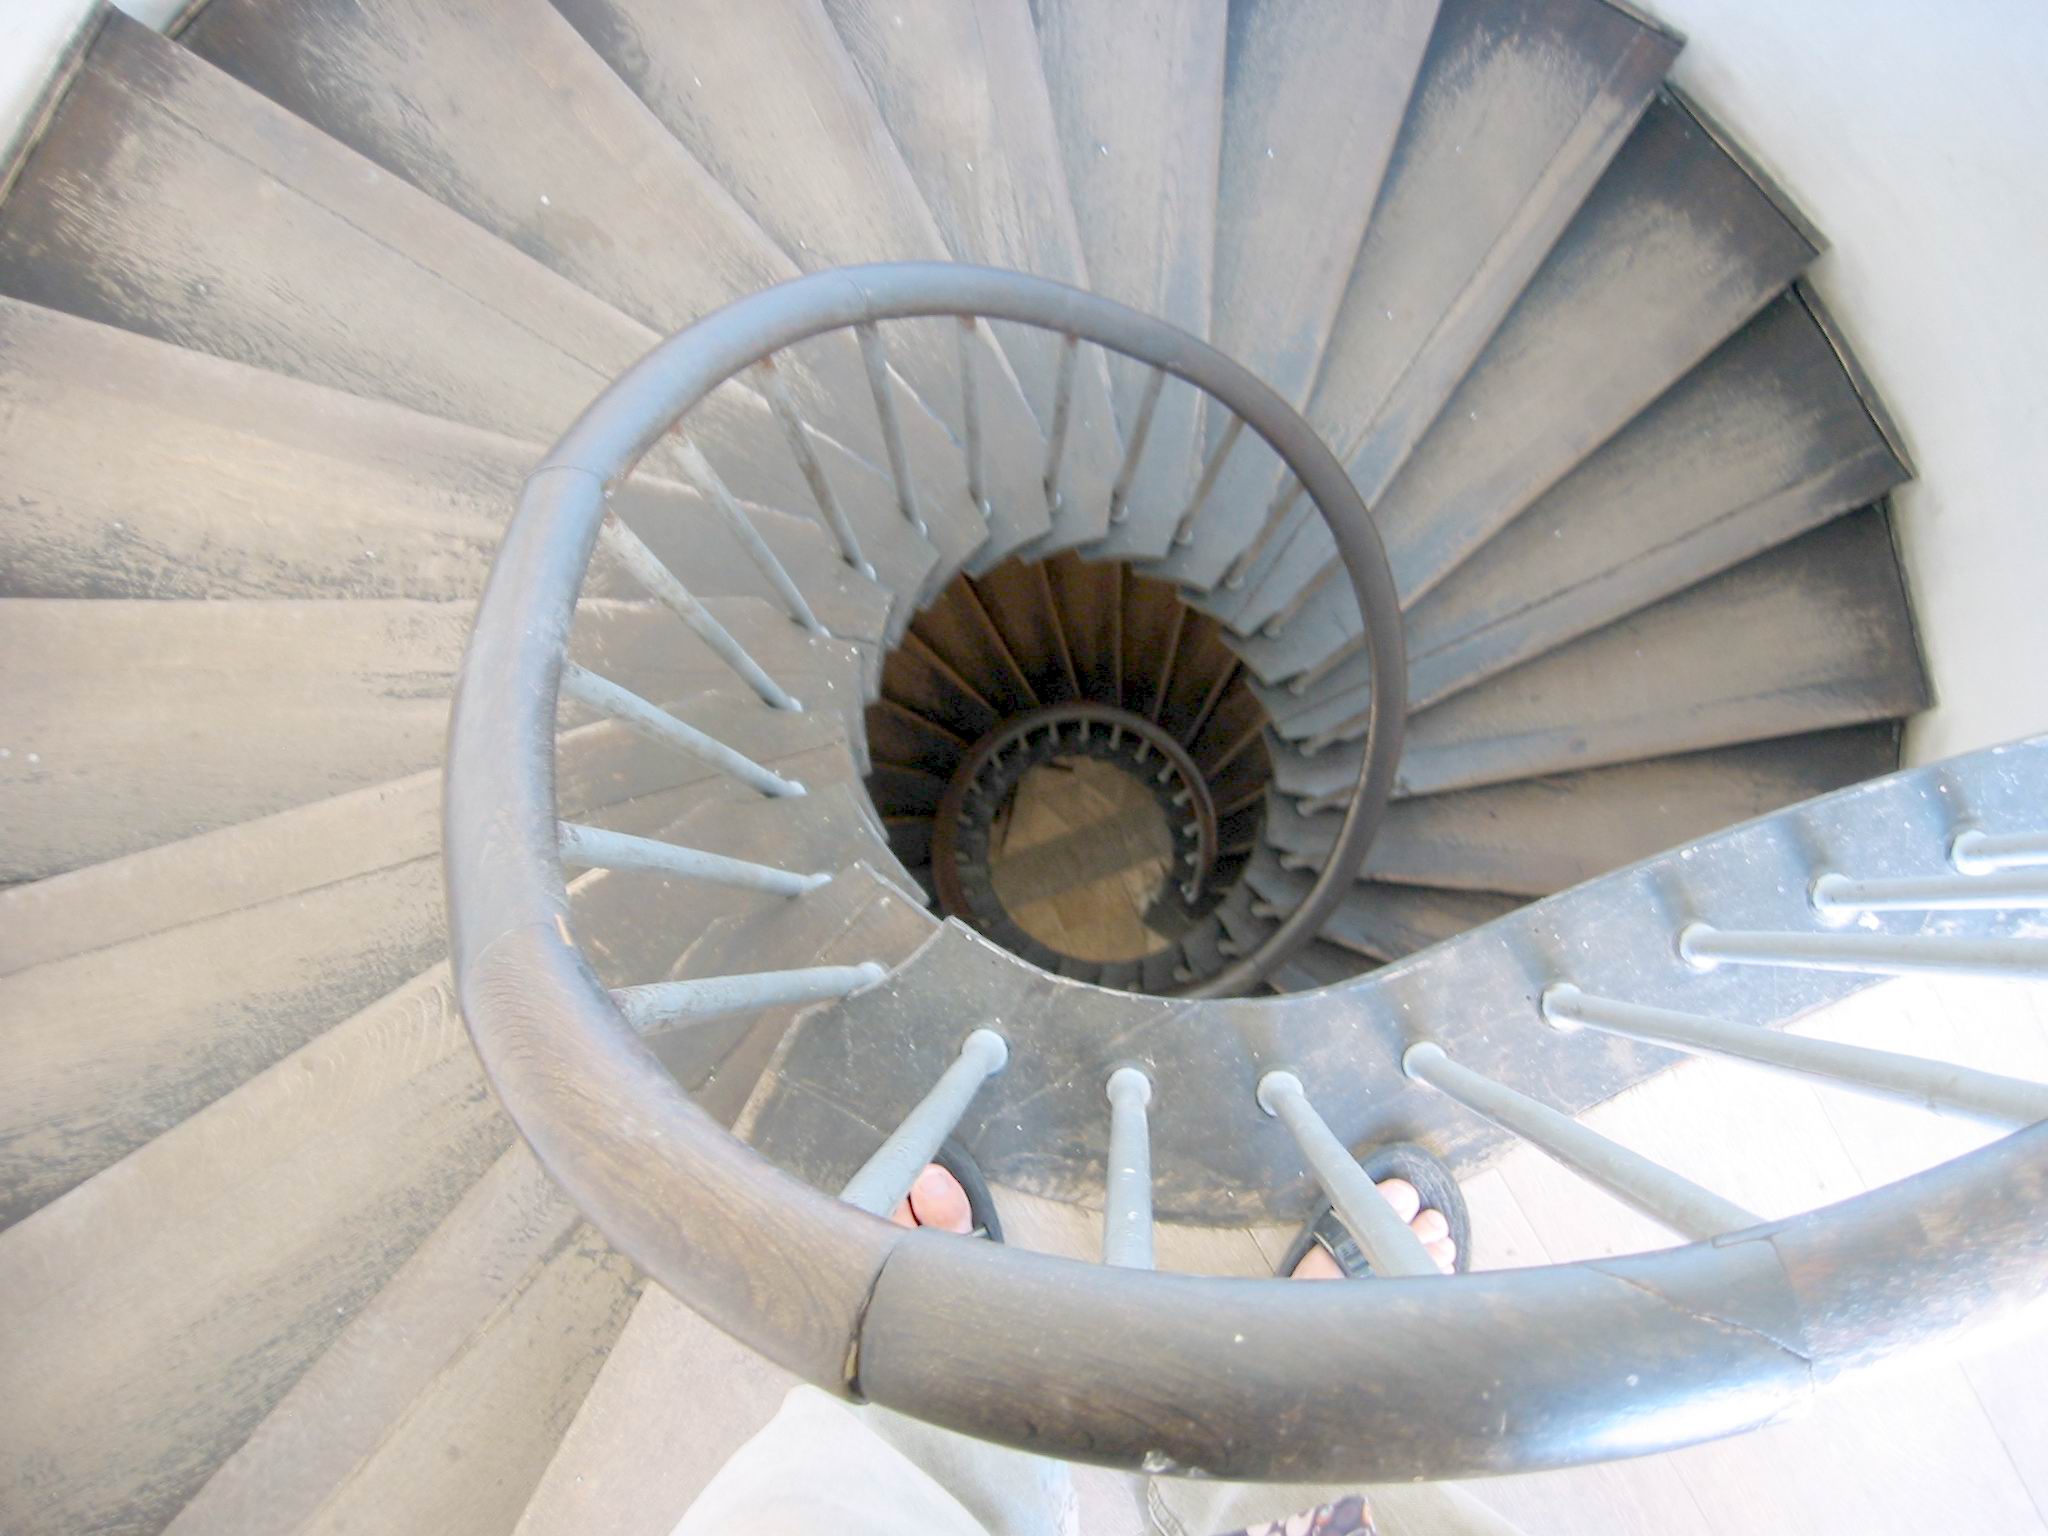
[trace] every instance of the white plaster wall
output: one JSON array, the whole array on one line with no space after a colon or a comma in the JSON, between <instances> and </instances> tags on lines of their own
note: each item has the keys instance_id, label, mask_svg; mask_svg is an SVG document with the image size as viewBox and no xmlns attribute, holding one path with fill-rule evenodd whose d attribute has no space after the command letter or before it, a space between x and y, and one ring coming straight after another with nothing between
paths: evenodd
<instances>
[{"instance_id":1,"label":"white plaster wall","mask_svg":"<svg viewBox=\"0 0 2048 1536\"><path fill-rule=\"evenodd\" d=\"M1901 426L1921 478L1897 496L1897 524L1938 702L1908 733L1908 756L1919 762L2048 727L2048 0L1650 0L1646 8L1689 37L1673 78L1731 131L1830 239L1813 279Z\"/></svg>"}]
</instances>

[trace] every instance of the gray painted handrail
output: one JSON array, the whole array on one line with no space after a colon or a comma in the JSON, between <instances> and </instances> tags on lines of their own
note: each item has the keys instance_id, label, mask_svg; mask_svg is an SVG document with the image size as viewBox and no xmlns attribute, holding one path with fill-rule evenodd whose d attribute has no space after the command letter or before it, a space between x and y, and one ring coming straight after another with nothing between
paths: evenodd
<instances>
[{"instance_id":1,"label":"gray painted handrail","mask_svg":"<svg viewBox=\"0 0 2048 1536\"><path fill-rule=\"evenodd\" d=\"M1047 1455L1231 1478L1392 1480L1528 1470L1644 1453L1738 1431L1800 1408L1820 1381L2014 1307L2048 1282L2048 1123L1842 1205L1666 1252L1525 1271L1320 1286L1175 1275L1067 1261L894 1226L779 1170L696 1105L635 1031L577 948L557 843L554 725L570 626L611 488L698 400L763 357L820 333L902 318L969 315L1039 325L1100 341L1217 395L1274 447L1325 513L1362 602L1376 674L1366 767L1325 873L1335 900L1349 885L1392 786L1405 667L1384 553L1341 468L1298 416L1228 358L1148 317L1047 281L945 264L903 264L817 273L724 308L650 352L593 404L530 475L487 581L453 706L443 811L451 941L460 1005L494 1090L545 1169L619 1250L716 1326L826 1389ZM1305 940L1328 915L1312 896L1281 931Z\"/></svg>"}]
</instances>

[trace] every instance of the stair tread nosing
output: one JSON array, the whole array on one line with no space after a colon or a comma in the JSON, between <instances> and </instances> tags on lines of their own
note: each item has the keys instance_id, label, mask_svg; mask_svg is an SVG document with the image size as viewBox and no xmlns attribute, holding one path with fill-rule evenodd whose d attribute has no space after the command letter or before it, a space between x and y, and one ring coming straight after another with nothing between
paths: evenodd
<instances>
[{"instance_id":1,"label":"stair tread nosing","mask_svg":"<svg viewBox=\"0 0 2048 1536\"><path fill-rule=\"evenodd\" d=\"M1086 290L1091 286L1066 181L1027 0L887 0L823 0L823 5L953 259L1036 274ZM1108 370L1101 350L1089 345L1078 354L1059 477L1061 499L1047 533L1026 548L1039 555L1099 536L1107 526L1109 492L1122 456L1110 405ZM1050 436L1061 338L1039 329L998 324L994 329L1036 422ZM995 564L992 552L973 568Z\"/></svg>"},{"instance_id":2,"label":"stair tread nosing","mask_svg":"<svg viewBox=\"0 0 2048 1536\"><path fill-rule=\"evenodd\" d=\"M1128 0L1107 7L1088 0L1042 0L1034 7L1045 79L1084 258L1093 290L1206 339L1210 320L1228 7L1171 0ZM1179 381L1167 381L1157 402L1129 496L1125 520L1087 550L1091 558L1155 558L1164 555L1197 473L1203 396ZM1128 447L1150 370L1130 359L1111 358L1112 399Z\"/></svg>"},{"instance_id":3,"label":"stair tread nosing","mask_svg":"<svg viewBox=\"0 0 2048 1536\"><path fill-rule=\"evenodd\" d=\"M1905 718L1927 705L1929 694L1887 519L1879 508L1847 515L1672 598L1498 676L1410 719L1399 782L1405 793L1415 794L1866 722Z\"/></svg>"},{"instance_id":4,"label":"stair tread nosing","mask_svg":"<svg viewBox=\"0 0 2048 1536\"><path fill-rule=\"evenodd\" d=\"M249 600L222 602L12 599L0 601L0 644L18 669L11 687L15 713L0 779L8 787L10 874L31 879L415 772L441 757L448 699L474 610L462 602ZM735 675L671 615L650 605L597 601L580 606L571 654L647 697L676 698L734 687ZM715 599L706 605L811 707L836 711L857 732L863 692L858 654L847 644L815 639L752 599Z\"/></svg>"},{"instance_id":5,"label":"stair tread nosing","mask_svg":"<svg viewBox=\"0 0 2048 1536\"><path fill-rule=\"evenodd\" d=\"M1411 605L1782 291L1816 252L1807 235L1685 109L1666 96L1652 104L1556 246L1373 508L1405 606ZM1329 539L1318 521L1300 534L1232 624L1247 630L1282 607L1328 559ZM1311 621L1334 626L1323 655L1357 630L1356 615L1325 597Z\"/></svg>"},{"instance_id":6,"label":"stair tread nosing","mask_svg":"<svg viewBox=\"0 0 2048 1536\"><path fill-rule=\"evenodd\" d=\"M1797 292L1781 297L1481 549L1409 613L1410 703L1417 708L1713 574L1842 512L1877 501L1907 477L1908 469L1884 435L1823 328Z\"/></svg>"},{"instance_id":7,"label":"stair tread nosing","mask_svg":"<svg viewBox=\"0 0 2048 1536\"><path fill-rule=\"evenodd\" d=\"M447 1217L357 1315L181 1511L167 1530L216 1536L300 1529L382 1444L437 1377L467 1351L514 1291L575 1231L580 1218L522 1141L514 1141ZM403 1338L406 1348L390 1348L393 1338Z\"/></svg>"},{"instance_id":8,"label":"stair tread nosing","mask_svg":"<svg viewBox=\"0 0 2048 1536\"><path fill-rule=\"evenodd\" d=\"M73 316L0 297L0 438L19 505L0 536L0 593L7 596L178 599L236 597L474 599L526 476L545 454L544 447L196 352ZM620 488L612 506L700 597L775 595L725 520L692 488L639 476ZM889 595L846 565L817 521L754 505L745 513L834 632L878 645L887 638ZM590 596L645 597L644 590L600 552L584 589Z\"/></svg>"},{"instance_id":9,"label":"stair tread nosing","mask_svg":"<svg viewBox=\"0 0 2048 1536\"><path fill-rule=\"evenodd\" d=\"M38 1468L32 1484L17 1483L10 1519L54 1529L159 1528L237 1446L512 1140L512 1128L495 1107L459 1016L445 965L407 983L1 1235L0 1276L17 1415L10 1457Z\"/></svg>"},{"instance_id":10,"label":"stair tread nosing","mask_svg":"<svg viewBox=\"0 0 2048 1536\"><path fill-rule=\"evenodd\" d=\"M0 288L16 297L312 382L533 441L551 442L601 389L655 343L658 335L147 27L113 12L0 215ZM688 424L737 495L790 510L811 507L811 494L763 400L738 385L725 385L692 411ZM834 488L851 509L872 521L901 520L883 474L828 439L818 439ZM981 542L977 517L962 520L960 553ZM672 467L667 447L657 446L648 467ZM209 211L231 205L241 217L222 221Z\"/></svg>"},{"instance_id":11,"label":"stair tread nosing","mask_svg":"<svg viewBox=\"0 0 2048 1536\"><path fill-rule=\"evenodd\" d=\"M1590 880L1684 842L1896 769L1899 733L1888 723L1828 731L1400 800L1393 803L1377 833L1363 873L1380 881L1498 891L1536 898ZM1267 809L1266 840L1274 849L1319 861L1334 843L1337 811L1306 812L1288 794Z\"/></svg>"},{"instance_id":12,"label":"stair tread nosing","mask_svg":"<svg viewBox=\"0 0 2048 1536\"><path fill-rule=\"evenodd\" d=\"M386 796L285 814L290 834L241 838L245 859L259 846L332 846L327 868L301 857L297 872L282 858L278 878L254 899L213 912L181 908L174 890L207 884L217 862L197 847L176 888L153 881L160 930L135 938L99 923L100 905L83 887L115 879L110 867L43 909L49 919L68 909L70 936L82 951L0 977L0 1003L28 1024L15 1038L15 1067L0 1098L0 1224L18 1219L224 1094L445 954L437 809L440 772L431 770L424 785L392 784ZM563 741L560 793L567 816L623 832L656 836L686 808L729 782L609 725ZM777 716L774 730L753 733L762 758L787 773L855 775L841 736L820 730L825 717ZM588 897L573 902L583 927ZM717 713L699 700L699 717Z\"/></svg>"},{"instance_id":13,"label":"stair tread nosing","mask_svg":"<svg viewBox=\"0 0 2048 1536\"><path fill-rule=\"evenodd\" d=\"M653 6L639 0L567 0L552 11L541 0L523 0L582 40L573 46L601 60L637 110L671 136L670 148L716 181L722 201L789 273L876 260L946 260L946 249L827 20L813 3L759 7L744 28L713 3ZM957 344L949 323L892 324L883 333L892 363L906 383L903 417L913 467L936 511L969 510ZM989 346L976 347L992 503L989 546L1004 553L1042 534L1049 525L1039 480L1039 431L1002 358ZM835 401L815 401L824 418L878 464L886 464L850 337L835 337L794 348L797 365L828 368L838 413L865 413L858 423L834 416ZM948 546L949 566L967 557Z\"/></svg>"},{"instance_id":14,"label":"stair tread nosing","mask_svg":"<svg viewBox=\"0 0 2048 1536\"><path fill-rule=\"evenodd\" d=\"M1375 502L1569 223L1647 105L1677 50L1677 41L1598 0L1444 0L1306 414L1346 464L1368 503ZM1224 611L1233 613L1258 587L1313 510L1299 504Z\"/></svg>"},{"instance_id":15,"label":"stair tread nosing","mask_svg":"<svg viewBox=\"0 0 2048 1536\"><path fill-rule=\"evenodd\" d=\"M1438 0L1400 0L1362 7L1345 0L1260 0L1232 6L1221 138L1211 341L1298 407L1307 402L1356 260L1438 12ZM1240 437L1194 524L1192 542L1156 562L1156 572L1193 588L1210 589L1256 533L1281 470L1278 458L1250 433ZM1207 415L1205 456L1217 450L1227 417L1213 408ZM1312 221L1272 217L1277 208L1313 208Z\"/></svg>"},{"instance_id":16,"label":"stair tread nosing","mask_svg":"<svg viewBox=\"0 0 2048 1536\"><path fill-rule=\"evenodd\" d=\"M0 976L85 954L197 922L303 896L329 885L439 854L441 774L438 764L411 775L0 891ZM562 816L597 821L616 808L651 804L660 792L717 776L718 770L694 757L654 747L618 721L603 721L565 731L557 738L556 795ZM751 695L716 693L696 696L687 706L699 726L722 738L746 730L753 749L768 763L842 737L836 716L761 710ZM628 830L653 832L636 820Z\"/></svg>"},{"instance_id":17,"label":"stair tread nosing","mask_svg":"<svg viewBox=\"0 0 2048 1536\"><path fill-rule=\"evenodd\" d=\"M477 4L249 5L233 0L200 14L180 38L186 47L658 334L676 331L720 305L796 276L799 269L545 0ZM870 535L885 531L894 504L884 482L886 458L856 348L842 333L785 352L780 372L811 423L850 453L837 458L835 488ZM949 436L912 401L902 413L906 442L946 559L964 558L981 538L980 517L965 503L964 468ZM757 421L735 450L785 467L788 450ZM706 445L714 462L733 479L717 435ZM808 493L785 506L810 508Z\"/></svg>"}]
</instances>

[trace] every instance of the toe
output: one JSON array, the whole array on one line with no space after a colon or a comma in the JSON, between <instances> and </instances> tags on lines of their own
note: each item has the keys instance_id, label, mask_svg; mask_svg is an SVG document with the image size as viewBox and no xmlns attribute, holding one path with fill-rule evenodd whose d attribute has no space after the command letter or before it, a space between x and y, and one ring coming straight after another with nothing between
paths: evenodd
<instances>
[{"instance_id":1,"label":"toe","mask_svg":"<svg viewBox=\"0 0 2048 1536\"><path fill-rule=\"evenodd\" d=\"M970 1232L973 1224L969 1201L959 1181L947 1170L936 1164L929 1164L914 1183L907 1201L918 1225L959 1234Z\"/></svg>"},{"instance_id":2,"label":"toe","mask_svg":"<svg viewBox=\"0 0 2048 1536\"><path fill-rule=\"evenodd\" d=\"M1378 1181L1377 1186L1382 1195L1394 1209L1403 1221L1410 1221L1415 1218L1421 1206L1420 1194L1408 1180L1396 1177Z\"/></svg>"},{"instance_id":3,"label":"toe","mask_svg":"<svg viewBox=\"0 0 2048 1536\"><path fill-rule=\"evenodd\" d=\"M1449 1226L1447 1219L1439 1209L1431 1208L1420 1211L1408 1224L1425 1245L1448 1236Z\"/></svg>"}]
</instances>

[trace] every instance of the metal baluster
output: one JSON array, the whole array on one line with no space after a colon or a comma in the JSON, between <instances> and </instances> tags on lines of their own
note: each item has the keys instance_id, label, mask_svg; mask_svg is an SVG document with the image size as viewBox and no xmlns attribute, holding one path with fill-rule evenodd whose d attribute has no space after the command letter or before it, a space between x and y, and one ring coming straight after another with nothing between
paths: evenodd
<instances>
[{"instance_id":1,"label":"metal baluster","mask_svg":"<svg viewBox=\"0 0 2048 1536\"><path fill-rule=\"evenodd\" d=\"M651 593L680 618L767 703L780 710L800 712L801 706L767 673L638 536L608 509L601 524L601 539L605 546Z\"/></svg>"},{"instance_id":2,"label":"metal baluster","mask_svg":"<svg viewBox=\"0 0 2048 1536\"><path fill-rule=\"evenodd\" d=\"M1259 1107L1285 1124L1339 1216L1377 1276L1441 1276L1440 1270L1410 1226L1400 1219L1352 1154L1329 1128L1311 1104L1297 1075L1279 1070L1262 1076L1255 1091Z\"/></svg>"},{"instance_id":3,"label":"metal baluster","mask_svg":"<svg viewBox=\"0 0 2048 1536\"><path fill-rule=\"evenodd\" d=\"M1525 1140L1656 1221L1687 1237L1706 1238L1759 1225L1759 1217L1603 1136L1549 1106L1459 1065L1433 1042L1411 1045L1401 1061L1407 1077L1430 1085L1462 1105Z\"/></svg>"},{"instance_id":4,"label":"metal baluster","mask_svg":"<svg viewBox=\"0 0 2048 1536\"><path fill-rule=\"evenodd\" d=\"M1147 1111L1152 1095L1150 1080L1140 1069L1126 1066L1111 1073L1105 1089L1112 1110L1106 1181L1103 1238L1103 1263L1114 1266L1147 1269L1154 1267L1151 1157Z\"/></svg>"},{"instance_id":5,"label":"metal baluster","mask_svg":"<svg viewBox=\"0 0 2048 1536\"><path fill-rule=\"evenodd\" d=\"M1265 552L1279 531L1288 509L1301 490L1299 479L1290 475L1281 493L1270 505L1259 532L1250 546L1234 560L1223 578L1223 585L1232 591L1241 588L1251 570Z\"/></svg>"},{"instance_id":6,"label":"metal baluster","mask_svg":"<svg viewBox=\"0 0 2048 1536\"><path fill-rule=\"evenodd\" d=\"M888 1215L907 1194L917 1178L961 1120L986 1079L1003 1069L1008 1059L1008 1045L995 1030L980 1027L968 1035L954 1061L841 1190L841 1199L874 1215Z\"/></svg>"},{"instance_id":7,"label":"metal baluster","mask_svg":"<svg viewBox=\"0 0 2048 1536\"><path fill-rule=\"evenodd\" d=\"M1047 451L1043 481L1049 513L1056 518L1065 504L1060 484L1061 470L1070 421L1078 354L1078 337L1065 333L1062 337L1050 426L1047 437Z\"/></svg>"},{"instance_id":8,"label":"metal baluster","mask_svg":"<svg viewBox=\"0 0 2048 1536\"><path fill-rule=\"evenodd\" d=\"M1178 521L1172 539L1173 545L1184 547L1193 543L1192 528L1196 518L1219 478L1223 468L1244 427L1244 420L1234 414L1222 433L1216 448L1207 461L1188 505Z\"/></svg>"},{"instance_id":9,"label":"metal baluster","mask_svg":"<svg viewBox=\"0 0 2048 1536\"><path fill-rule=\"evenodd\" d=\"M2016 872L1886 879L1858 879L1826 872L1814 880L1810 893L1814 909L1825 917L1846 917L1861 912L1941 910L1986 910L2048 906L2048 874L2024 870Z\"/></svg>"},{"instance_id":10,"label":"metal baluster","mask_svg":"<svg viewBox=\"0 0 2048 1536\"><path fill-rule=\"evenodd\" d=\"M985 487L984 459L977 364L980 349L976 319L971 316L959 316L956 331L961 382L967 477L970 497L985 519L992 516L992 504Z\"/></svg>"},{"instance_id":11,"label":"metal baluster","mask_svg":"<svg viewBox=\"0 0 2048 1536\"><path fill-rule=\"evenodd\" d=\"M791 797L804 795L804 786L782 777L617 684L574 663L564 663L561 684L562 694L596 711L616 718L657 742L691 754L770 796Z\"/></svg>"},{"instance_id":12,"label":"metal baluster","mask_svg":"<svg viewBox=\"0 0 2048 1536\"><path fill-rule=\"evenodd\" d=\"M1121 466L1112 486L1109 521L1114 526L1128 519L1128 496L1136 475L1166 378L1164 370L1153 367L1142 393Z\"/></svg>"},{"instance_id":13,"label":"metal baluster","mask_svg":"<svg viewBox=\"0 0 2048 1536\"><path fill-rule=\"evenodd\" d=\"M792 578L697 445L685 437L676 448L676 458L688 480L720 509L754 563L778 594L794 620L820 636L827 633Z\"/></svg>"},{"instance_id":14,"label":"metal baluster","mask_svg":"<svg viewBox=\"0 0 2048 1536\"><path fill-rule=\"evenodd\" d=\"M1592 996L1567 983L1548 987L1539 1001L1545 1019L1560 1030L1586 1028L1703 1055L1733 1059L1870 1094L2011 1127L2048 1120L2048 1086L1924 1058Z\"/></svg>"},{"instance_id":15,"label":"metal baluster","mask_svg":"<svg viewBox=\"0 0 2048 1536\"><path fill-rule=\"evenodd\" d=\"M812 446L808 428L782 374L771 357L762 359L755 367L765 396L825 521L838 542L843 559L871 581L879 579L874 567L863 558L856 534L831 487L823 464Z\"/></svg>"},{"instance_id":16,"label":"metal baluster","mask_svg":"<svg viewBox=\"0 0 2048 1536\"><path fill-rule=\"evenodd\" d=\"M911 479L901 423L890 377L884 344L874 321L856 323L855 330L875 405L901 512L919 537L928 537L930 530L918 509L915 487Z\"/></svg>"},{"instance_id":17,"label":"metal baluster","mask_svg":"<svg viewBox=\"0 0 2048 1536\"><path fill-rule=\"evenodd\" d=\"M610 996L630 1024L643 1031L659 1026L698 1021L771 1007L790 1006L840 998L884 979L888 971L875 961L851 966L821 966L659 983L614 989Z\"/></svg>"},{"instance_id":18,"label":"metal baluster","mask_svg":"<svg viewBox=\"0 0 2048 1536\"><path fill-rule=\"evenodd\" d=\"M1288 603L1266 621L1261 632L1266 638L1277 638L1304 612L1312 600L1333 581L1341 564L1333 557L1310 578Z\"/></svg>"},{"instance_id":19,"label":"metal baluster","mask_svg":"<svg viewBox=\"0 0 2048 1536\"><path fill-rule=\"evenodd\" d=\"M1992 835L1975 828L1966 828L1956 834L1951 844L1950 857L1952 864L1960 871L1971 874L1981 874L2003 869L2048 863L2048 834L2029 833Z\"/></svg>"},{"instance_id":20,"label":"metal baluster","mask_svg":"<svg viewBox=\"0 0 2048 1536\"><path fill-rule=\"evenodd\" d=\"M792 896L815 889L831 881L830 873L797 873L662 841L564 821L558 824L558 847L563 863L579 867L664 873L734 887Z\"/></svg>"},{"instance_id":21,"label":"metal baluster","mask_svg":"<svg viewBox=\"0 0 2048 1536\"><path fill-rule=\"evenodd\" d=\"M1929 974L1966 975L1989 979L2048 979L2048 941L2023 939L1966 940L1943 937L1836 932L1811 934L1720 930L1697 922L1680 931L1677 948L1684 959L1703 971L1725 963L1865 974L1902 975Z\"/></svg>"}]
</instances>

